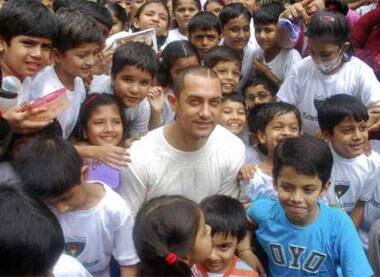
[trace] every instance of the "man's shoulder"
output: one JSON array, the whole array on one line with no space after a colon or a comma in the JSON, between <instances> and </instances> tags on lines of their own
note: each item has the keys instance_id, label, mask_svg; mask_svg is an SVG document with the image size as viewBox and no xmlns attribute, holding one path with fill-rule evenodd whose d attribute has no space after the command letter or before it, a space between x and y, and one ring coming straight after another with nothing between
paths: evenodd
<instances>
[{"instance_id":1,"label":"man's shoulder","mask_svg":"<svg viewBox=\"0 0 380 277\"><path fill-rule=\"evenodd\" d=\"M214 143L218 145L223 151L228 150L232 151L236 151L236 148L245 150L245 146L241 139L237 136L222 126L221 125L217 125L214 130L210 137L211 141L211 143Z\"/></svg>"}]
</instances>

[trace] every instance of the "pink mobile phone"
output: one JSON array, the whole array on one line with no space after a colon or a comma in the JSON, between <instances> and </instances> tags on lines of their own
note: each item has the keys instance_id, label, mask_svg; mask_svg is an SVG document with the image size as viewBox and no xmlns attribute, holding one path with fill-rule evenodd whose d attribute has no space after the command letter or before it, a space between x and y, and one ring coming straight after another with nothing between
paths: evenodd
<instances>
[{"instance_id":1,"label":"pink mobile phone","mask_svg":"<svg viewBox=\"0 0 380 277\"><path fill-rule=\"evenodd\" d=\"M59 114L63 112L68 108L70 104L68 99L66 95L66 88L61 88L47 95L35 100L30 103L30 108L35 109L41 107L45 107L47 110L44 112L37 114L32 117L32 120L36 121L49 120L56 118Z\"/></svg>"}]
</instances>

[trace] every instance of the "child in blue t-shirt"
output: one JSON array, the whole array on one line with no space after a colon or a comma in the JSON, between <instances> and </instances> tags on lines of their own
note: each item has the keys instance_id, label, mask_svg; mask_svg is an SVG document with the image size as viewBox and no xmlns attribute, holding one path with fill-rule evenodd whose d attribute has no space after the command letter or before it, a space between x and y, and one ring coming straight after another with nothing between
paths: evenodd
<instances>
[{"instance_id":1,"label":"child in blue t-shirt","mask_svg":"<svg viewBox=\"0 0 380 277\"><path fill-rule=\"evenodd\" d=\"M304 136L304 137L289 138L280 142L275 151L273 172L274 186L278 193L278 200L268 199L261 199L254 202L248 210L248 217L257 225L256 237L268 256L269 275L274 276L338 276L337 269L341 270L343 276L369 276L373 274L354 226L348 215L337 209L329 207L317 200L326 193L333 163L333 157L327 144L318 138Z\"/></svg>"}]
</instances>

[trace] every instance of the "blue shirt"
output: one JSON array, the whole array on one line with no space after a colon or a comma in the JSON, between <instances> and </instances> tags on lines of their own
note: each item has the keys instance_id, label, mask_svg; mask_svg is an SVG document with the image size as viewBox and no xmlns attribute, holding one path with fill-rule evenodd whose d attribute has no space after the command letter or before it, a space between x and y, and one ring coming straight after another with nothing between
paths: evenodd
<instances>
[{"instance_id":1,"label":"blue shirt","mask_svg":"<svg viewBox=\"0 0 380 277\"><path fill-rule=\"evenodd\" d=\"M343 276L356 276L360 277L369 276L373 274L355 228L350 218L343 212L320 203L320 212L317 218L313 223L306 226L298 226L291 223L287 218L285 213L278 200L268 199L259 199L251 205L248 211L248 215L258 226L256 233L257 238L263 248L269 257L269 270L271 276L337 276L337 268L340 266Z\"/></svg>"}]
</instances>

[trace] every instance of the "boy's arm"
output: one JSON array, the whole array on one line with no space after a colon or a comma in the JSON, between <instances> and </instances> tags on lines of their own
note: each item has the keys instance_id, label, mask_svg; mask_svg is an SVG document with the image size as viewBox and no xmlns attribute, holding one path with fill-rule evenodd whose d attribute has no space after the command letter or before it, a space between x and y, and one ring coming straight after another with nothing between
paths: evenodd
<instances>
[{"instance_id":1,"label":"boy's arm","mask_svg":"<svg viewBox=\"0 0 380 277\"><path fill-rule=\"evenodd\" d=\"M120 266L120 271L121 277L133 277L137 276L137 269L136 265L132 265L134 266Z\"/></svg>"},{"instance_id":2,"label":"boy's arm","mask_svg":"<svg viewBox=\"0 0 380 277\"><path fill-rule=\"evenodd\" d=\"M151 111L150 113L149 126L149 130L152 130L161 126L162 122L162 114L164 103L164 93L162 87L156 86L150 89L148 93L147 98L149 102Z\"/></svg>"},{"instance_id":3,"label":"boy's arm","mask_svg":"<svg viewBox=\"0 0 380 277\"><path fill-rule=\"evenodd\" d=\"M358 228L360 225L361 224L364 213L364 210L365 202L361 200L358 200L356 203L356 204L350 215L353 222L356 228Z\"/></svg>"}]
</instances>

